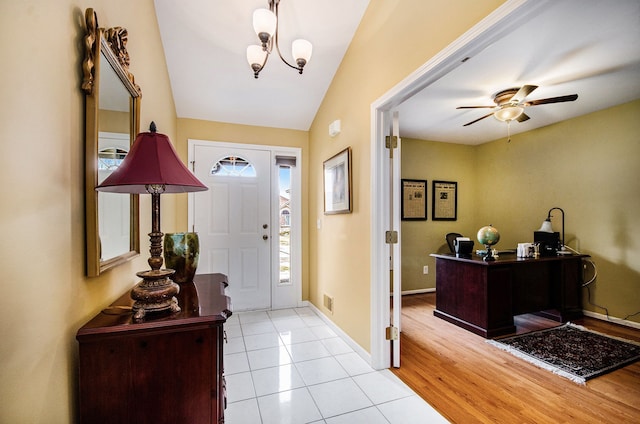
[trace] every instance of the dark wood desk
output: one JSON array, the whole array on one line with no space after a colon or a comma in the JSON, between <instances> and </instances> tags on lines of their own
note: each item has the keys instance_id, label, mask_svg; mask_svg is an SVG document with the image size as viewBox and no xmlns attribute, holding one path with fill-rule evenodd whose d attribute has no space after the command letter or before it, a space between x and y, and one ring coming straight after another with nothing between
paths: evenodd
<instances>
[{"instance_id":1,"label":"dark wood desk","mask_svg":"<svg viewBox=\"0 0 640 424\"><path fill-rule=\"evenodd\" d=\"M434 315L487 338L516 332L513 316L526 313L535 313L560 322L564 322L582 316L581 292L582 276L582 259L588 255L578 255L531 258L517 258L515 254L501 255L496 261L486 262L480 257L474 255L467 258L459 258L452 254L432 254L436 259L436 308Z\"/></svg>"},{"instance_id":2,"label":"dark wood desk","mask_svg":"<svg viewBox=\"0 0 640 424\"><path fill-rule=\"evenodd\" d=\"M225 392L223 370L223 325L231 313L230 299L223 293L228 280L224 274L196 275L194 282L180 285L178 300L181 311L172 315L153 318L152 314L142 322L133 322L131 310L127 310L133 303L128 292L78 330L76 337L79 343L79 423L224 423Z\"/></svg>"}]
</instances>

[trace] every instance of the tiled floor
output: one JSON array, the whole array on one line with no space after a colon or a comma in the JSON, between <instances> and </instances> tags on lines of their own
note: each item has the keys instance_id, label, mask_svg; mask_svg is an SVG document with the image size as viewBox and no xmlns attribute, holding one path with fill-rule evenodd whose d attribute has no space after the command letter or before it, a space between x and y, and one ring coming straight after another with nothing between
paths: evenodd
<instances>
[{"instance_id":1,"label":"tiled floor","mask_svg":"<svg viewBox=\"0 0 640 424\"><path fill-rule=\"evenodd\" d=\"M264 312L243 312L232 315L225 325L228 341L224 348L228 406L225 412L225 423L230 424L285 424L289 423L364 424L390 423L394 424L427 423L446 423L447 421L388 370L375 371L342 339L308 307Z\"/></svg>"}]
</instances>

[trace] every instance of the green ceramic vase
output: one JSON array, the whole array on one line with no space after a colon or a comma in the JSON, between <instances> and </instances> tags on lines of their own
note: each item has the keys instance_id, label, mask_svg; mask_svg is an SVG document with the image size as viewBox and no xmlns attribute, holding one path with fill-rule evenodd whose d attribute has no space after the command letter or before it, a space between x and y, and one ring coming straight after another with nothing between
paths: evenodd
<instances>
[{"instance_id":1,"label":"green ceramic vase","mask_svg":"<svg viewBox=\"0 0 640 424\"><path fill-rule=\"evenodd\" d=\"M164 246L163 246L165 265L166 268L176 270L171 278L175 283L182 284L192 282L198 265L199 253L199 239L197 233L193 232L184 232L180 233L166 233L164 236Z\"/></svg>"}]
</instances>

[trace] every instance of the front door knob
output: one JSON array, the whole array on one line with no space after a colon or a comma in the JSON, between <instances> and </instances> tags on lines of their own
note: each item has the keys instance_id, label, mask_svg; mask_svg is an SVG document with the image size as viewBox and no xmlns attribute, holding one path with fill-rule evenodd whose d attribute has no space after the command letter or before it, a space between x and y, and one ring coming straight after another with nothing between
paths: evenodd
<instances>
[{"instance_id":1,"label":"front door knob","mask_svg":"<svg viewBox=\"0 0 640 424\"><path fill-rule=\"evenodd\" d=\"M262 240L268 240L269 236L265 234L262 238L264 239Z\"/></svg>"}]
</instances>

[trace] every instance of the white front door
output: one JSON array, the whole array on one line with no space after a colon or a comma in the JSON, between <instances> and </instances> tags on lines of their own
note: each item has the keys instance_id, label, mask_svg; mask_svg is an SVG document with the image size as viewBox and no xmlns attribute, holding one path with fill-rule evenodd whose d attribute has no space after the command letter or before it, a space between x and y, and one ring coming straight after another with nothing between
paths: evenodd
<instances>
[{"instance_id":1,"label":"white front door","mask_svg":"<svg viewBox=\"0 0 640 424\"><path fill-rule=\"evenodd\" d=\"M198 273L223 273L227 275L230 283L228 291L233 301L234 311L265 309L271 308L271 235L270 196L271 190L270 151L266 150L196 145L194 155L194 175L208 187L208 191L194 193L194 229L198 233L200 242L200 253Z\"/></svg>"}]
</instances>

